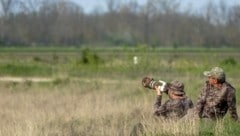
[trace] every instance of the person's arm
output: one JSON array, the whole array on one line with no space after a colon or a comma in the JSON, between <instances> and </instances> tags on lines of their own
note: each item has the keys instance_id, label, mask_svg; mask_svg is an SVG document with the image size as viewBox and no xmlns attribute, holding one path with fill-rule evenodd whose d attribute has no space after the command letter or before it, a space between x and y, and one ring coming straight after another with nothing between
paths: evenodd
<instances>
[{"instance_id":1,"label":"person's arm","mask_svg":"<svg viewBox=\"0 0 240 136\"><path fill-rule=\"evenodd\" d=\"M198 97L196 105L196 111L200 118L202 115L202 114L205 102L206 102L207 89L209 88L209 85L207 81L201 91L200 95Z\"/></svg>"},{"instance_id":2,"label":"person's arm","mask_svg":"<svg viewBox=\"0 0 240 136\"><path fill-rule=\"evenodd\" d=\"M165 110L166 109L164 105L163 106L161 100L162 102L162 94L158 87L155 87L155 91L157 96L153 109L154 107L154 115L161 116L159 115L163 115L162 114Z\"/></svg>"},{"instance_id":3,"label":"person's arm","mask_svg":"<svg viewBox=\"0 0 240 136\"><path fill-rule=\"evenodd\" d=\"M238 121L238 117L236 105L236 102L235 89L231 89L233 90L229 90L228 97L227 96L227 101L229 109L229 114L230 112L231 118L232 118L236 121Z\"/></svg>"},{"instance_id":4,"label":"person's arm","mask_svg":"<svg viewBox=\"0 0 240 136\"><path fill-rule=\"evenodd\" d=\"M154 106L154 115L159 116L166 116L167 111L166 104L167 103L161 104L162 97L160 94L159 97L158 95L155 103Z\"/></svg>"},{"instance_id":5,"label":"person's arm","mask_svg":"<svg viewBox=\"0 0 240 136\"><path fill-rule=\"evenodd\" d=\"M162 96L160 95L158 95L155 102L154 106L154 110L160 109L158 108L161 106Z\"/></svg>"}]
</instances>

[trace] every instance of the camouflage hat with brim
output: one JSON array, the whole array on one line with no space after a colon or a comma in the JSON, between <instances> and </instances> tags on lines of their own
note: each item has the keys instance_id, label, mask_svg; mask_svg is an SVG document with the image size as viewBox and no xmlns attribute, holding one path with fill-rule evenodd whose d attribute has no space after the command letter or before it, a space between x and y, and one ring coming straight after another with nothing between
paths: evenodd
<instances>
[{"instance_id":1,"label":"camouflage hat with brim","mask_svg":"<svg viewBox=\"0 0 240 136\"><path fill-rule=\"evenodd\" d=\"M168 89L172 90L175 95L180 95L178 96L183 95L185 94L184 89L184 84L182 82L175 80L170 83L169 84Z\"/></svg>"},{"instance_id":2,"label":"camouflage hat with brim","mask_svg":"<svg viewBox=\"0 0 240 136\"><path fill-rule=\"evenodd\" d=\"M223 69L219 67L215 67L210 70L212 71L204 71L203 74L208 77L212 77L216 79L225 79L225 74Z\"/></svg>"}]
</instances>

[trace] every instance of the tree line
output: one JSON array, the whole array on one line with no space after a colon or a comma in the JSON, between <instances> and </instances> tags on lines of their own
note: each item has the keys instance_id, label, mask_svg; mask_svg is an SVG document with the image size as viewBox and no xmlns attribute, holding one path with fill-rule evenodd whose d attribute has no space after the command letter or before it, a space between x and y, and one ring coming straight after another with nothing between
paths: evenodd
<instances>
[{"instance_id":1,"label":"tree line","mask_svg":"<svg viewBox=\"0 0 240 136\"><path fill-rule=\"evenodd\" d=\"M89 13L84 12L83 6L68 0L0 0L0 46L78 46L87 45L132 46L145 45L153 47L180 47L184 46L189 47L240 47L240 5L235 5L230 7L226 6L223 0L218 3L209 3L204 7L200 13L196 13L190 6L187 9L182 7L180 1L170 0L148 0L146 4L140 5L134 0L130 1L126 3L122 3L116 0L106 0L107 11L97 8Z\"/></svg>"}]
</instances>

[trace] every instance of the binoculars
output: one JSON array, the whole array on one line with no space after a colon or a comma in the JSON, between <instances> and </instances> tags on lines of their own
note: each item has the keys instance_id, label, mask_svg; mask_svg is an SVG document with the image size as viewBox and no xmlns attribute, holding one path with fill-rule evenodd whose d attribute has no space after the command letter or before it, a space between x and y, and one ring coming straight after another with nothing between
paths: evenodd
<instances>
[{"instance_id":1,"label":"binoculars","mask_svg":"<svg viewBox=\"0 0 240 136\"><path fill-rule=\"evenodd\" d=\"M169 83L164 82L166 81L158 80L158 81L153 79L153 78L148 77L144 77L142 80L142 83L143 87L151 89L155 89L156 87L162 92L167 92L168 90L168 86L167 88L168 84Z\"/></svg>"}]
</instances>

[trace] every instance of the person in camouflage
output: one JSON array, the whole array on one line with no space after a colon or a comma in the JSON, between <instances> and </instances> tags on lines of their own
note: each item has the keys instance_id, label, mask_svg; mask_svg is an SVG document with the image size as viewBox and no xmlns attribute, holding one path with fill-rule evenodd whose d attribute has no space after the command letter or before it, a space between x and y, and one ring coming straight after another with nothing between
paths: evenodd
<instances>
[{"instance_id":1,"label":"person in camouflage","mask_svg":"<svg viewBox=\"0 0 240 136\"><path fill-rule=\"evenodd\" d=\"M163 105L162 102L162 93L156 86L155 90L157 95L156 103L155 101L154 108L154 115L167 119L171 118L172 119L177 119L181 118L185 115L186 115L188 110L194 107L193 106L192 100L185 95L184 86L184 85L182 82L175 80L168 84L166 93L168 94L169 98Z\"/></svg>"},{"instance_id":2,"label":"person in camouflage","mask_svg":"<svg viewBox=\"0 0 240 136\"><path fill-rule=\"evenodd\" d=\"M170 83L168 83L158 82L162 80L157 81L152 78L148 77L144 77L142 80L142 84L145 88L154 89L157 95L157 97L156 101L154 105L154 115L155 115L161 119L179 119L185 116L187 113L189 109L193 109L193 104L191 99L186 96L185 97L184 84L179 81L175 80ZM140 122L133 126L133 128L130 134L130 136L140 136L146 135L145 130L146 125ZM163 105L162 102L162 93L166 93L169 97L169 101L168 99Z\"/></svg>"},{"instance_id":3,"label":"person in camouflage","mask_svg":"<svg viewBox=\"0 0 240 136\"><path fill-rule=\"evenodd\" d=\"M236 102L235 89L232 85L225 81L225 74L222 68L216 67L215 67L210 70L212 71L205 71L203 74L208 77L208 81L206 81L202 89L197 101L196 108L196 114L201 118L208 118L214 120L221 118L223 118L227 112L228 110L230 113L232 118L237 121L238 120L238 116L236 106Z\"/></svg>"}]
</instances>

